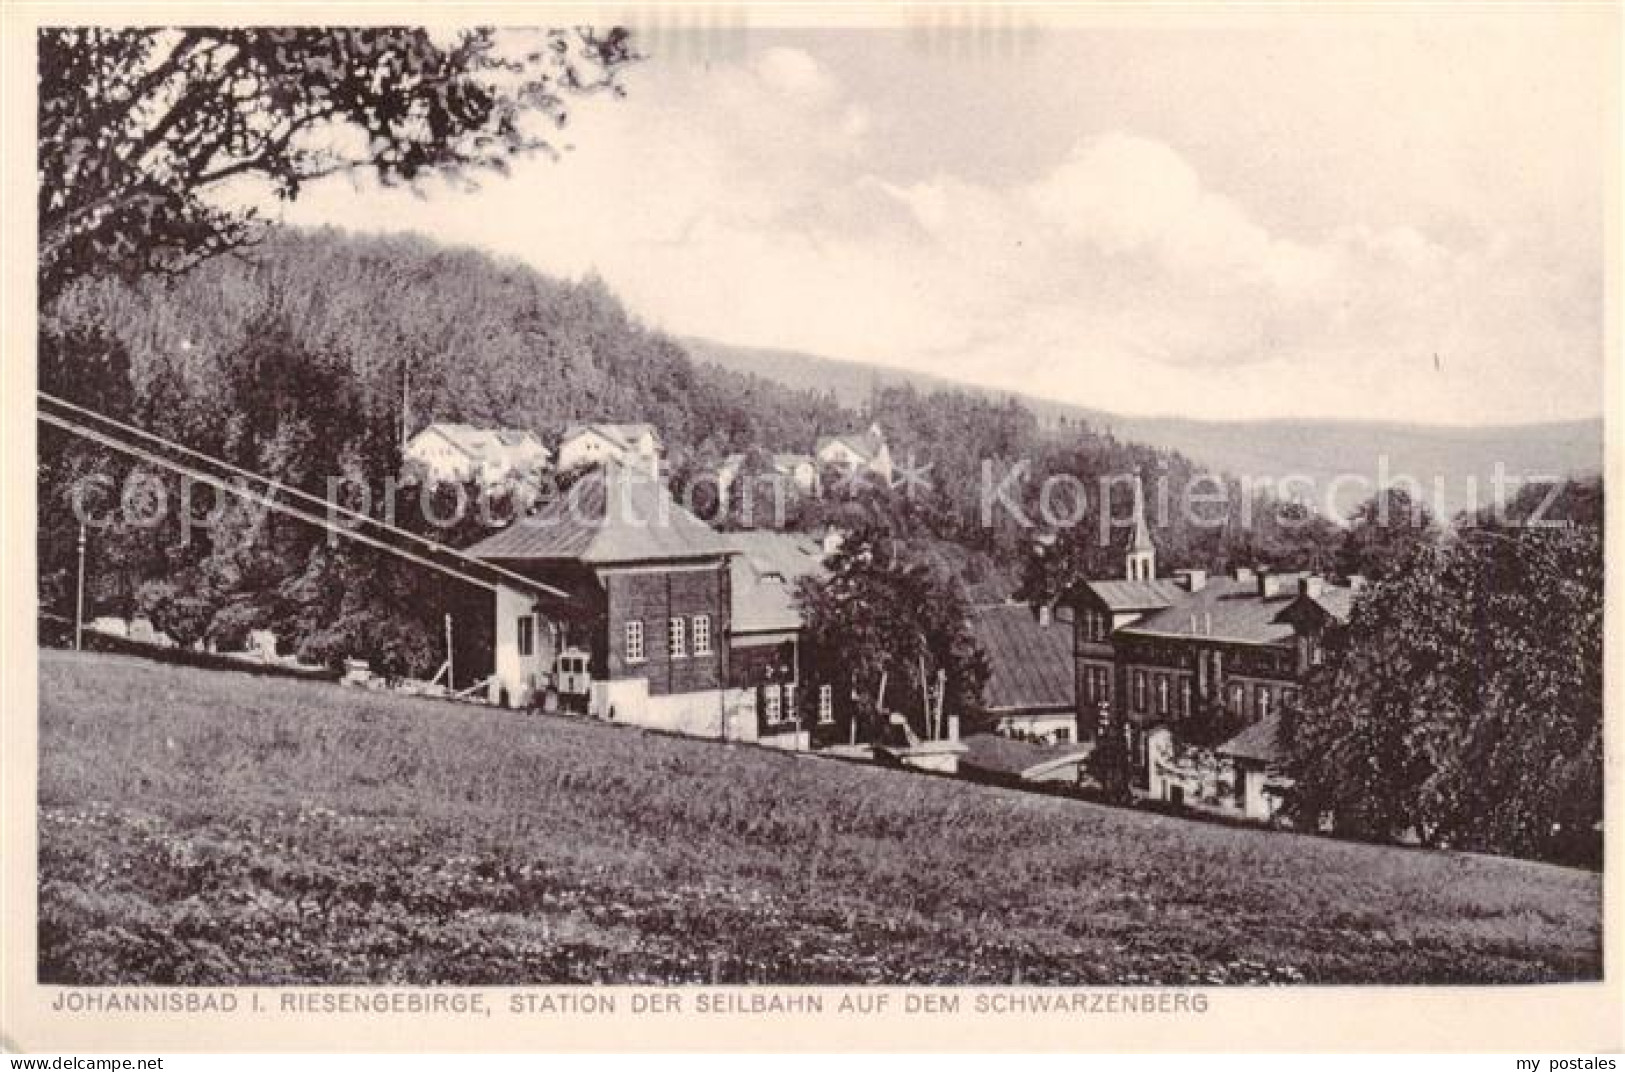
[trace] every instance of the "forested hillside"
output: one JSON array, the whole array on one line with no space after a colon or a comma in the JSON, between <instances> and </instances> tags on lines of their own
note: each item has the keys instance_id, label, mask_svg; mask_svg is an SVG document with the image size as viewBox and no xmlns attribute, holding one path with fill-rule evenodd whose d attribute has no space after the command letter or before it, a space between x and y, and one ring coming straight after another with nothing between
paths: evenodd
<instances>
[{"instance_id":1,"label":"forested hillside","mask_svg":"<svg viewBox=\"0 0 1625 1072\"><path fill-rule=\"evenodd\" d=\"M817 435L882 423L899 463L924 475L901 492L840 494L796 505L785 523L806 526L829 520L878 522L917 543L976 600L1009 595L1033 542L1040 479L1064 472L1094 496L1098 477L1138 472L1178 493L1199 475L1191 460L1078 427L1047 430L1019 403L971 392L895 386L877 391L860 412L824 394L692 362L682 345L642 325L599 280L561 281L489 256L411 238L358 238L335 232L281 231L265 242L180 275L130 284L107 278L85 279L62 294L42 319L41 383L50 390L318 495L335 476L377 487L399 470L400 433L439 419L529 428L551 444L575 418L653 422L666 440L674 490L682 493L732 451L810 451ZM366 654L388 669L422 671L438 657L439 616L460 594L354 546L328 546L315 533L232 506L208 531L121 522L96 530L90 578L90 613L149 613L176 638L231 641L256 624L277 627L313 659ZM42 439L40 473L42 603L66 615L73 563L72 487L86 474L126 477L130 464L48 430ZM1157 533L1166 565L1323 556L1324 526L1284 533L1265 515L1251 526L1194 524L1176 509ZM987 473L997 479L1024 462L1030 478L1009 482L999 508L985 518ZM1061 497L1051 505L1098 531L1099 501L1077 510ZM1092 541L1091 568L1115 569L1111 538ZM472 519L434 535L459 544L481 535ZM179 488L165 476L144 491L176 502ZM1126 484L1111 490L1113 517L1126 517ZM423 529L422 511L404 510L399 523Z\"/></svg>"}]
</instances>

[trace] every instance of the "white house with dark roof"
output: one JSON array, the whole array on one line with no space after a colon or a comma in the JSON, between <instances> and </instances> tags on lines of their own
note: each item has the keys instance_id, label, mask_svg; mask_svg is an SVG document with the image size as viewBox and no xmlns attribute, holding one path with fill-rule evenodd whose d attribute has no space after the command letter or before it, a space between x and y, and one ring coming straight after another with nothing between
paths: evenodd
<instances>
[{"instance_id":1,"label":"white house with dark roof","mask_svg":"<svg viewBox=\"0 0 1625 1072\"><path fill-rule=\"evenodd\" d=\"M572 424L566 428L559 445L557 467L564 472L613 461L627 468L653 473L658 472L663 446L659 433L651 423L630 423L590 422Z\"/></svg>"},{"instance_id":2,"label":"white house with dark roof","mask_svg":"<svg viewBox=\"0 0 1625 1072\"><path fill-rule=\"evenodd\" d=\"M830 467L849 472L861 472L872 476L888 486L892 482L894 474L893 459L882 428L878 423L872 423L867 430L819 437L815 443L814 456L819 467Z\"/></svg>"},{"instance_id":3,"label":"white house with dark roof","mask_svg":"<svg viewBox=\"0 0 1625 1072\"><path fill-rule=\"evenodd\" d=\"M409 438L403 453L406 462L419 464L431 482L460 482L473 480L488 486L513 478L522 478L544 471L552 455L536 436L527 430L510 428L484 428L458 422L433 422Z\"/></svg>"}]
</instances>

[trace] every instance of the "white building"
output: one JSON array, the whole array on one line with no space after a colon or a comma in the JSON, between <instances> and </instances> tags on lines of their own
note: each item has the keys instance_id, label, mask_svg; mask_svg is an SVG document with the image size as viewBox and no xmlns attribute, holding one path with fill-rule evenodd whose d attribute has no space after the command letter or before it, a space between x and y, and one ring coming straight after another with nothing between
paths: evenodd
<instances>
[{"instance_id":1,"label":"white building","mask_svg":"<svg viewBox=\"0 0 1625 1072\"><path fill-rule=\"evenodd\" d=\"M613 461L629 469L657 474L663 445L655 428L649 423L596 423L574 424L568 427L560 443L558 455L558 467L562 472Z\"/></svg>"},{"instance_id":2,"label":"white building","mask_svg":"<svg viewBox=\"0 0 1625 1072\"><path fill-rule=\"evenodd\" d=\"M409 440L404 453L407 461L418 463L432 482L459 482L474 480L483 485L493 485L509 479L531 476L545 469L551 454L534 434L525 430L501 428L489 429L459 423L435 422L422 429Z\"/></svg>"},{"instance_id":3,"label":"white building","mask_svg":"<svg viewBox=\"0 0 1625 1072\"><path fill-rule=\"evenodd\" d=\"M792 490L802 495L816 495L819 491L818 463L812 455L796 453L776 453L769 456L772 475L786 491ZM746 458L745 453L735 453L726 458L717 470L717 486L720 510L726 511ZM770 493L773 489L761 489L765 493Z\"/></svg>"},{"instance_id":4,"label":"white building","mask_svg":"<svg viewBox=\"0 0 1625 1072\"><path fill-rule=\"evenodd\" d=\"M867 431L820 437L815 446L814 456L818 465L837 468L851 472L860 472L872 475L887 486L892 482L894 470L893 460L883 431L878 423L872 423Z\"/></svg>"}]
</instances>

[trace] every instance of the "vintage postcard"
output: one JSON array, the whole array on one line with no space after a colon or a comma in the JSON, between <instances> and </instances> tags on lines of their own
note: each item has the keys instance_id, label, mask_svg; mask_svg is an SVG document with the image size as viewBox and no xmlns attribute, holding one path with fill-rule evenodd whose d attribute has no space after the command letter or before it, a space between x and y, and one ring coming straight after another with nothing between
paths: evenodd
<instances>
[{"instance_id":1,"label":"vintage postcard","mask_svg":"<svg viewBox=\"0 0 1625 1072\"><path fill-rule=\"evenodd\" d=\"M1616 913L1619 813L1620 520L1603 491L1619 474L1620 9L1615 5L1197 6L90 6L13 4L5 9L5 703L4 1045L21 1052L316 1050L1456 1050L1592 1055L1624 1046Z\"/></svg>"}]
</instances>

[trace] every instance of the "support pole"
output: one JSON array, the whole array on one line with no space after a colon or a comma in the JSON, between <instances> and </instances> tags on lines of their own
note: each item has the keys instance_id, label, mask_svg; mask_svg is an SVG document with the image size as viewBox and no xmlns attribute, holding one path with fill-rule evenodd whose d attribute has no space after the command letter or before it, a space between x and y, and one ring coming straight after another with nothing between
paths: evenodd
<instances>
[{"instance_id":1,"label":"support pole","mask_svg":"<svg viewBox=\"0 0 1625 1072\"><path fill-rule=\"evenodd\" d=\"M447 655L446 666L447 677L446 681L448 690L454 689L453 662L453 632L452 617L448 612L445 616L445 630Z\"/></svg>"},{"instance_id":2,"label":"support pole","mask_svg":"<svg viewBox=\"0 0 1625 1072\"><path fill-rule=\"evenodd\" d=\"M87 537L85 523L80 521L77 548L78 566L74 642L75 650L82 650L82 640L84 609L85 570Z\"/></svg>"}]
</instances>

